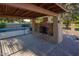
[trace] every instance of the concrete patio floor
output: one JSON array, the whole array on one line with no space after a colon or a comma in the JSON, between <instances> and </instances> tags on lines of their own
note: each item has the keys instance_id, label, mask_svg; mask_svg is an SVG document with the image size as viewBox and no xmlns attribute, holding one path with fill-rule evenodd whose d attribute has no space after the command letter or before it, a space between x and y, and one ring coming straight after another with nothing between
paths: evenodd
<instances>
[{"instance_id":1,"label":"concrete patio floor","mask_svg":"<svg viewBox=\"0 0 79 59\"><path fill-rule=\"evenodd\" d=\"M27 35L26 35L15 37L2 40L0 40L0 55L7 56L79 56L79 42L75 40L76 39L72 36L69 36L65 35L64 38L63 42L59 44L53 44L49 42L43 40L39 38L32 35L33 34L29 34Z\"/></svg>"}]
</instances>

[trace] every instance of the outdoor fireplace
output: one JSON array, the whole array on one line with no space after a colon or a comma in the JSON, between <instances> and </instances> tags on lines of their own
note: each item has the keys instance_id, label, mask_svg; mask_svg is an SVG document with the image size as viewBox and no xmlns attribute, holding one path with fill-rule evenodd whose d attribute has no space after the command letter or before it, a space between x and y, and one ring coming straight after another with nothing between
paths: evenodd
<instances>
[{"instance_id":1,"label":"outdoor fireplace","mask_svg":"<svg viewBox=\"0 0 79 59\"><path fill-rule=\"evenodd\" d=\"M44 34L48 34L47 33L48 28L44 26L40 26L39 30L40 28L39 32Z\"/></svg>"}]
</instances>

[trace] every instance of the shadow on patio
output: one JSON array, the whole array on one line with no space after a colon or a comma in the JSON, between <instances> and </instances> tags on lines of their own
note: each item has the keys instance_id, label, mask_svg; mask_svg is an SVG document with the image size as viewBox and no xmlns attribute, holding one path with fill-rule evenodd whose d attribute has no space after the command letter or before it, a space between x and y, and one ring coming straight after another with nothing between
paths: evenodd
<instances>
[{"instance_id":1,"label":"shadow on patio","mask_svg":"<svg viewBox=\"0 0 79 59\"><path fill-rule=\"evenodd\" d=\"M42 56L47 56L45 55L50 56L68 56L75 55L79 55L79 46L78 48L79 44L79 43L75 41L75 38L70 37L72 36L67 36L65 35L63 42L59 44L53 44L43 40L40 40L40 38L36 37L31 34L27 34L29 35L20 36L12 38L4 39L5 40L0 40L0 48L3 50L0 50L1 51L0 55L7 56L33 56L37 55Z\"/></svg>"},{"instance_id":2,"label":"shadow on patio","mask_svg":"<svg viewBox=\"0 0 79 59\"><path fill-rule=\"evenodd\" d=\"M46 43L43 43L35 38L32 35L29 35L29 34L24 36L21 36L21 37L18 36L18 37L8 38L8 39L3 39L3 40L0 40L0 51L1 51L0 55L2 55L2 56L13 56L13 55L18 56L18 55L46 55L45 53L41 52L41 50L42 50L46 52L47 50L49 50L50 47L50 45L52 46L51 44L46 44ZM41 48L39 51L37 48ZM47 45L45 46L45 44ZM43 45L44 45L44 46Z\"/></svg>"}]
</instances>

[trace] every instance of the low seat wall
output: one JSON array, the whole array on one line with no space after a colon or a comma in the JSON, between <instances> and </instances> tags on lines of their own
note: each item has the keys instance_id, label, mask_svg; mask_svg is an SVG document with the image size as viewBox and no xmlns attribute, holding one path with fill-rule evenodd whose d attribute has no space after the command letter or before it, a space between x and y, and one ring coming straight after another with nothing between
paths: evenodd
<instances>
[{"instance_id":1,"label":"low seat wall","mask_svg":"<svg viewBox=\"0 0 79 59\"><path fill-rule=\"evenodd\" d=\"M0 32L0 39L2 39L10 37L22 35L27 34L29 33L28 29L24 29L26 30L18 30L12 31Z\"/></svg>"}]
</instances>

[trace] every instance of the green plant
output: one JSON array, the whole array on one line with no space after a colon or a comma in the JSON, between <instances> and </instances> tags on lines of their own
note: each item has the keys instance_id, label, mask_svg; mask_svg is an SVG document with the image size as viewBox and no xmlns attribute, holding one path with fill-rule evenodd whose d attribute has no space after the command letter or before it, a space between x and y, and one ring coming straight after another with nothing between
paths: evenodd
<instances>
[{"instance_id":1,"label":"green plant","mask_svg":"<svg viewBox=\"0 0 79 59\"><path fill-rule=\"evenodd\" d=\"M6 23L0 23L0 28L5 28L6 27Z\"/></svg>"}]
</instances>

